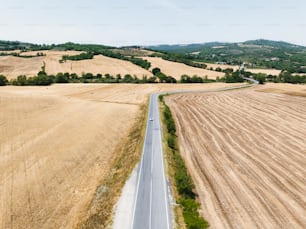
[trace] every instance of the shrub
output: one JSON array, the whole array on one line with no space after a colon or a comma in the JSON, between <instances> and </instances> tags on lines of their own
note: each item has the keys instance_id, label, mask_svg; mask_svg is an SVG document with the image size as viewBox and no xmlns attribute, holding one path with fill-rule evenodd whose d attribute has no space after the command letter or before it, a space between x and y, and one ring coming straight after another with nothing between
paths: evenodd
<instances>
[{"instance_id":1,"label":"shrub","mask_svg":"<svg viewBox=\"0 0 306 229\"><path fill-rule=\"evenodd\" d=\"M8 81L6 77L4 75L0 75L0 86L4 86L7 85Z\"/></svg>"}]
</instances>

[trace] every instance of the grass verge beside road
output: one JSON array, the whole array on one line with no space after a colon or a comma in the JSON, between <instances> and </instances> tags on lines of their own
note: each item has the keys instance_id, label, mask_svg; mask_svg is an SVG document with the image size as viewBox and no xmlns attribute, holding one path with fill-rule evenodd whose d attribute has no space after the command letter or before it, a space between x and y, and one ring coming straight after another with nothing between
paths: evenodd
<instances>
[{"instance_id":1,"label":"grass verge beside road","mask_svg":"<svg viewBox=\"0 0 306 229\"><path fill-rule=\"evenodd\" d=\"M83 221L76 227L80 229L103 228L111 227L113 210L114 205L116 204L121 194L121 192L125 183L132 171L135 167L136 163L140 160L146 127L147 104L141 106L139 115L136 120L134 125L131 130L128 137L117 149L113 163L112 169L109 173L106 179L102 181L100 186L97 189L94 197L89 207L87 215Z\"/></svg>"},{"instance_id":2,"label":"grass verge beside road","mask_svg":"<svg viewBox=\"0 0 306 229\"><path fill-rule=\"evenodd\" d=\"M189 174L184 161L181 156L179 150L177 137L175 123L170 110L164 101L163 98L164 95L160 95L159 99L161 106L161 110L163 127L163 135L166 147L167 166L170 177L173 196L178 204L175 208L175 215L176 221L178 228L197 229L204 229L209 227L208 222L200 216L199 211L200 205L196 199L196 194L194 191L194 184Z\"/></svg>"}]
</instances>

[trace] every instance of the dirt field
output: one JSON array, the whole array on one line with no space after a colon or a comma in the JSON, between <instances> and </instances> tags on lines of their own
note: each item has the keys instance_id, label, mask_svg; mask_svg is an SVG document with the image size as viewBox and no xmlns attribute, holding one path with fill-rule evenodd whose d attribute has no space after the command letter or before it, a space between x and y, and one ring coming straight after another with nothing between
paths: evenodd
<instances>
[{"instance_id":1,"label":"dirt field","mask_svg":"<svg viewBox=\"0 0 306 229\"><path fill-rule=\"evenodd\" d=\"M148 94L157 91L191 89L209 89L226 87L230 85L219 83L215 84L187 85L182 84L168 85L145 85L119 84L115 85L99 84L75 84L55 85L47 87L1 87L0 94L0 223L0 229L16 229L29 228L33 229L58 228L73 228L86 211L97 187L111 169L116 147L126 138L131 126L140 109L140 105L145 103Z\"/></svg>"},{"instance_id":2,"label":"dirt field","mask_svg":"<svg viewBox=\"0 0 306 229\"><path fill-rule=\"evenodd\" d=\"M185 64L164 60L162 58L152 57L144 57L144 59L147 59L150 63L151 61L151 69L156 67L160 68L162 72L173 77L177 79L181 79L181 75L186 74L190 76L196 75L201 77L205 77L206 76L210 79L216 79L217 76L221 77L220 78L224 76L224 73L198 68L193 67L185 65Z\"/></svg>"},{"instance_id":3,"label":"dirt field","mask_svg":"<svg viewBox=\"0 0 306 229\"><path fill-rule=\"evenodd\" d=\"M255 69L245 68L245 71L251 72L257 74L257 73L261 73L269 75L269 74L274 75L279 75L281 71L276 69ZM211 66L214 70L219 67L220 68L223 70L228 68L232 68L234 71L239 70L240 66L236 65L218 64L205 63L207 65L207 69L211 68ZM199 63L203 63L204 62L197 62Z\"/></svg>"},{"instance_id":4,"label":"dirt field","mask_svg":"<svg viewBox=\"0 0 306 229\"><path fill-rule=\"evenodd\" d=\"M282 84L284 83L280 84L268 83L266 85L256 91L263 92L272 93L285 94L289 95L306 97L306 86L304 85Z\"/></svg>"},{"instance_id":5,"label":"dirt field","mask_svg":"<svg viewBox=\"0 0 306 229\"><path fill-rule=\"evenodd\" d=\"M208 221L212 228L285 228L306 228L306 180L306 102L305 98L280 94L258 92L253 89L242 89L244 90L214 93L190 94L173 95L165 99L171 108L177 124L181 152L195 182L202 208L202 214Z\"/></svg>"},{"instance_id":6,"label":"dirt field","mask_svg":"<svg viewBox=\"0 0 306 229\"><path fill-rule=\"evenodd\" d=\"M20 75L32 76L37 74L45 62L46 66L46 72L49 74L56 74L60 72L65 73L65 72L81 74L88 72L95 74L99 73L104 74L108 73L115 76L115 75L120 74L122 75L129 74L138 76L140 78L144 75L150 76L153 74L148 71L140 67L129 62L113 58L106 57L101 55L95 56L94 59L89 60L73 61L67 61L64 63L59 63L59 61L63 55L75 55L81 52L73 51L38 51L43 52L46 56L27 58L16 57L10 56L0 56L0 74L6 75L8 79L15 78ZM36 55L37 52L25 52L27 53L22 53L22 55Z\"/></svg>"},{"instance_id":7,"label":"dirt field","mask_svg":"<svg viewBox=\"0 0 306 229\"><path fill-rule=\"evenodd\" d=\"M246 68L245 71L247 71L257 74L257 73L261 73L269 75L269 74L274 75L279 75L281 72L281 70L273 69L250 69Z\"/></svg>"},{"instance_id":8,"label":"dirt field","mask_svg":"<svg viewBox=\"0 0 306 229\"><path fill-rule=\"evenodd\" d=\"M204 63L207 65L207 69L211 68L211 66L214 70L219 67L220 68L223 70L228 68L232 68L234 71L239 70L240 66L236 65L230 65L222 64L218 64ZM199 63L201 63L200 61Z\"/></svg>"}]
</instances>

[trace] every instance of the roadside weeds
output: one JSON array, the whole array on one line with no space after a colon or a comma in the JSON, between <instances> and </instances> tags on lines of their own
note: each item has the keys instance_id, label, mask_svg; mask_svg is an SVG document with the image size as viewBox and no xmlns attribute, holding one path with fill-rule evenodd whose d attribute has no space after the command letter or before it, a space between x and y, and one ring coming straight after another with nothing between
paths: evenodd
<instances>
[{"instance_id":1,"label":"roadside weeds","mask_svg":"<svg viewBox=\"0 0 306 229\"><path fill-rule=\"evenodd\" d=\"M78 229L107 228L111 228L112 223L113 209L119 198L126 181L135 167L138 161L140 160L144 138L146 126L147 112L148 106L147 103L140 107L139 115L135 120L134 124L131 129L127 138L117 148L114 153L113 165L111 170L106 177L97 188L95 194L87 211L87 216L77 226Z\"/></svg>"},{"instance_id":2,"label":"roadside weeds","mask_svg":"<svg viewBox=\"0 0 306 229\"><path fill-rule=\"evenodd\" d=\"M200 229L204 229L209 227L208 223L205 219L200 216L199 211L200 205L197 200L197 195L194 191L194 184L183 159L180 154L179 150L178 139L177 139L175 123L170 110L166 104L163 98L164 95L160 95L159 97L161 116L163 127L163 147L165 150L166 165L171 185L171 189L173 197L177 204L174 205L175 223L174 228L183 229L191 229L195 228Z\"/></svg>"}]
</instances>

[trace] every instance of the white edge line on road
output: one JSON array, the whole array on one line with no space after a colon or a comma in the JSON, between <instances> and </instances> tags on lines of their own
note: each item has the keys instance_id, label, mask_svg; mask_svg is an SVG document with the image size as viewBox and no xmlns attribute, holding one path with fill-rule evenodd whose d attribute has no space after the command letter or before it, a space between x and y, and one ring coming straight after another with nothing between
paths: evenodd
<instances>
[{"instance_id":1,"label":"white edge line on road","mask_svg":"<svg viewBox=\"0 0 306 229\"><path fill-rule=\"evenodd\" d=\"M150 204L149 219L149 229L151 229L152 225L152 195L153 183L151 178L150 187Z\"/></svg>"},{"instance_id":2,"label":"white edge line on road","mask_svg":"<svg viewBox=\"0 0 306 229\"><path fill-rule=\"evenodd\" d=\"M150 113L151 105L151 95L149 98L149 108L147 114L147 120L146 131L144 140L143 144L141 160L139 170L139 172L137 180L137 187L135 197L134 203L133 210L132 218L131 229L133 229L134 225L135 214L136 208L137 199L139 190L139 186L141 174L142 169L143 165L143 160L145 144L147 136L148 128L148 121L149 121L148 117Z\"/></svg>"},{"instance_id":3,"label":"white edge line on road","mask_svg":"<svg viewBox=\"0 0 306 229\"><path fill-rule=\"evenodd\" d=\"M161 146L161 151L162 157L161 157L163 172L163 176L164 190L165 202L166 212L167 224L167 228L170 229L169 218L168 202L168 198L166 182L166 178L165 173L166 173L164 165L164 160L163 147L161 133L162 129L161 128L161 124L159 108L158 97L159 96L158 94L156 100L157 98L158 113L159 131L159 135Z\"/></svg>"},{"instance_id":4,"label":"white edge line on road","mask_svg":"<svg viewBox=\"0 0 306 229\"><path fill-rule=\"evenodd\" d=\"M153 145L154 145L153 142L154 134L152 134L152 140L151 153L152 151L151 156L151 172L150 189L150 203L149 220L149 229L151 229L152 225L152 198L153 182L152 176L153 174L154 156ZM154 124L153 122L152 125L152 130L154 133ZM153 121L154 122L154 115L153 115L152 114ZM154 110L153 108L153 113L154 114Z\"/></svg>"},{"instance_id":5,"label":"white edge line on road","mask_svg":"<svg viewBox=\"0 0 306 229\"><path fill-rule=\"evenodd\" d=\"M133 229L135 216L136 206L139 189L140 178L143 165L144 149L148 131L149 117L153 95L150 95L149 100L149 107L147 115L147 121L145 138L143 143L142 156L141 160L140 165L137 183L137 187L133 209L132 221L131 228ZM165 92L155 94L157 97L157 102L158 100L158 95L175 94L185 93L210 92L214 92L231 90L236 89L245 88L254 86L254 84L252 85L245 85L237 86L226 88L217 89L205 90L196 91L198 90L193 91L187 90ZM165 199L167 224L167 228L170 229L169 218L168 202L168 198L166 186L166 178L165 173L164 158L163 149L161 150L162 154L162 158L163 178L164 187ZM162 144L161 130L161 126L160 117L159 106L158 109L158 119L160 132L159 130L159 137ZM255 83L255 85L259 83L253 82ZM150 216L150 221L151 219L151 214ZM152 195L152 191L151 189L151 193ZM150 226L151 228L151 224L150 222ZM152 144L153 146L153 141ZM152 184L152 179L151 182Z\"/></svg>"}]
</instances>

